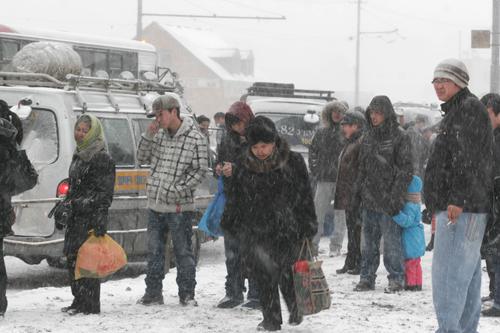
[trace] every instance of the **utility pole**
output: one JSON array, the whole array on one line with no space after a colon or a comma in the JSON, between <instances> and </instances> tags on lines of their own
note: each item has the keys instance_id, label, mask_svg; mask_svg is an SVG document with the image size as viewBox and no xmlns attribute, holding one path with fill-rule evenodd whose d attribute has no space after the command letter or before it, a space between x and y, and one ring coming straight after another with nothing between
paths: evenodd
<instances>
[{"instance_id":1,"label":"utility pole","mask_svg":"<svg viewBox=\"0 0 500 333\"><path fill-rule=\"evenodd\" d=\"M241 19L264 20L286 20L286 16L245 16L223 15L219 15L215 14L209 15L202 15L180 14L167 14L147 13L143 13L142 6L142 0L138 0L137 22L136 33L137 39L140 40L142 39L142 17L145 16L170 17L191 18L201 18L224 19Z\"/></svg>"},{"instance_id":2,"label":"utility pole","mask_svg":"<svg viewBox=\"0 0 500 333\"><path fill-rule=\"evenodd\" d=\"M366 34L374 34L376 35L397 33L399 29L395 29L387 31L360 31L361 21L361 0L357 0L357 22L356 45L356 55L355 74L355 78L354 101L354 106L359 106L359 89L360 83L359 85L360 77L360 41L361 35Z\"/></svg>"},{"instance_id":3,"label":"utility pole","mask_svg":"<svg viewBox=\"0 0 500 333\"><path fill-rule=\"evenodd\" d=\"M492 10L493 15L492 20L491 57L490 80L490 92L495 93L500 93L500 58L499 54L500 42L500 0L493 0L492 3L493 7Z\"/></svg>"},{"instance_id":4,"label":"utility pole","mask_svg":"<svg viewBox=\"0 0 500 333\"><path fill-rule=\"evenodd\" d=\"M360 62L360 40L361 32L360 34L361 16L361 0L357 0L357 23L356 46L356 56L355 75L355 79L354 102L354 107L358 106L359 104L359 84Z\"/></svg>"},{"instance_id":5,"label":"utility pole","mask_svg":"<svg viewBox=\"0 0 500 333\"><path fill-rule=\"evenodd\" d=\"M137 19L136 32L137 40L142 40L142 0L138 0L137 6L138 4L137 13Z\"/></svg>"}]
</instances>

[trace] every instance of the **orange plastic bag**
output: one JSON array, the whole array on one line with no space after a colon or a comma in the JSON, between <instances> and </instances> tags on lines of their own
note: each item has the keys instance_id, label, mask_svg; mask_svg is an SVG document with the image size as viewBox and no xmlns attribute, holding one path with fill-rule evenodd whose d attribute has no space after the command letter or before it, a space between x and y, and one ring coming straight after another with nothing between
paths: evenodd
<instances>
[{"instance_id":1,"label":"orange plastic bag","mask_svg":"<svg viewBox=\"0 0 500 333\"><path fill-rule=\"evenodd\" d=\"M78 252L75 270L75 280L82 278L102 278L110 275L126 265L127 261L127 257L122 247L107 234L102 237L96 237L93 232L91 232L89 238L83 243Z\"/></svg>"}]
</instances>

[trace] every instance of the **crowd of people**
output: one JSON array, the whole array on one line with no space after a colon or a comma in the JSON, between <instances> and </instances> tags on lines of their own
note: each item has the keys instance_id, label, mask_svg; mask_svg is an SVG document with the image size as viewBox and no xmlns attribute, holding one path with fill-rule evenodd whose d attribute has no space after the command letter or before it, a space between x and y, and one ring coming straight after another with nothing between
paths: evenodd
<instances>
[{"instance_id":1,"label":"crowd of people","mask_svg":"<svg viewBox=\"0 0 500 333\"><path fill-rule=\"evenodd\" d=\"M435 226L432 271L433 300L438 324L438 332L476 332L481 311L481 256L487 258L492 306L482 311L484 316L500 316L500 183L500 94L488 94L480 100L468 90L469 75L465 64L455 59L448 59L437 64L432 82L444 116L430 133L422 117L403 127L388 96L375 96L366 109L350 109L346 102L333 101L326 104L322 113L323 127L316 132L309 149L308 167L302 155L291 150L270 118L254 115L249 105L241 101L233 103L226 113L217 113L214 118L218 127L215 174L223 178L226 203L221 222L223 232L227 274L224 295L216 307L226 309L241 305L262 311L264 317L257 330L277 331L283 323L280 301L280 290L289 312L288 324L297 326L303 320L295 298L292 267L305 241L311 241L314 256L319 254L319 242L329 210L334 214L334 230L329 243L330 256L339 256L347 228L347 254L344 265L335 273L360 275L353 292L374 291L381 250L388 280L385 293L422 290L422 271L420 259L426 250L422 220L432 220ZM149 254L145 282L145 293L137 302L146 306L163 304L163 288L166 235L171 232L176 264L179 302L183 306L195 306L196 265L191 245L192 227L195 216L194 191L208 174L209 158L208 117L199 116L196 125L190 117L181 117L178 99L170 96L158 96L148 117L154 118L139 142L137 154L141 164L150 165L146 194L149 216L147 229ZM108 209L112 201L115 173L114 163L106 149L100 120L90 115L83 115L77 120L74 131L76 148L69 171L70 181L69 193L55 218L58 226L65 227L64 253L68 259L73 302L62 310L70 314L100 313L100 283L98 279L74 279L74 265L77 252L91 229L98 237L106 234ZM0 163L5 163L23 134L19 122L2 114L0 118ZM13 216L9 193L0 192L0 251L3 237L10 233ZM0 257L0 316L7 309L5 265Z\"/></svg>"}]
</instances>

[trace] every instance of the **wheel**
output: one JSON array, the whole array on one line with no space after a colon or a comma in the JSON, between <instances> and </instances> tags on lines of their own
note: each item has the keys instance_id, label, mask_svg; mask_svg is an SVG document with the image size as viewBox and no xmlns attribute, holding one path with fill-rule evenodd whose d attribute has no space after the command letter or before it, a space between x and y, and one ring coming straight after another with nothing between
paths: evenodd
<instances>
[{"instance_id":1,"label":"wheel","mask_svg":"<svg viewBox=\"0 0 500 333\"><path fill-rule=\"evenodd\" d=\"M65 257L49 257L51 258L46 258L48 265L51 267L62 269L66 269L67 267L67 262Z\"/></svg>"}]
</instances>

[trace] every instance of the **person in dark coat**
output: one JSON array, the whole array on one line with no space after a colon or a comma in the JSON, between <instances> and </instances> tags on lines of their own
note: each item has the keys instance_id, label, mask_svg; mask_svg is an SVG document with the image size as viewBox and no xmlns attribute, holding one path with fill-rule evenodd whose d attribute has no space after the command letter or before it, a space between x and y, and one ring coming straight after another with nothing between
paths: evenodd
<instances>
[{"instance_id":1,"label":"person in dark coat","mask_svg":"<svg viewBox=\"0 0 500 333\"><path fill-rule=\"evenodd\" d=\"M100 313L100 279L83 278L75 280L75 267L78 251L89 235L89 230L94 230L95 236L100 237L105 235L107 231L108 211L113 199L115 176L115 166L114 162L108 153L105 145L102 126L99 120L93 115L84 114L77 119L74 134L77 146L69 170L69 191L64 200L64 204L71 213L66 226L63 252L67 258L69 275L71 283L71 290L74 297L72 304L60 310L71 315L79 313L88 314L95 314ZM60 217L56 216L56 227Z\"/></svg>"},{"instance_id":2,"label":"person in dark coat","mask_svg":"<svg viewBox=\"0 0 500 333\"><path fill-rule=\"evenodd\" d=\"M249 105L243 102L239 101L232 104L225 116L226 133L217 149L218 153L216 167L216 174L224 176L225 191L226 199L230 194L227 190L231 185L233 173L238 169L242 155L248 150L248 145L245 135L246 129L251 120L255 117ZM243 303L244 279L241 263L240 245L237 237L229 232L225 232L224 237L224 243L227 273L225 287L226 293L216 306L222 308L232 308ZM255 280L250 277L247 297L248 301L244 306L252 308L258 307L259 303L258 295L258 291ZM223 218L233 215L228 213ZM231 209L226 206L226 210Z\"/></svg>"},{"instance_id":3,"label":"person in dark coat","mask_svg":"<svg viewBox=\"0 0 500 333\"><path fill-rule=\"evenodd\" d=\"M493 184L493 206L492 213L489 217L484 239L484 248L487 270L490 280L489 288L490 294L488 298L494 302L492 306L485 309L480 313L484 316L500 317L500 220L500 128L500 94L488 94L481 98L481 102L485 105L493 128L494 140L494 160L493 175L494 179Z\"/></svg>"},{"instance_id":4,"label":"person in dark coat","mask_svg":"<svg viewBox=\"0 0 500 333\"><path fill-rule=\"evenodd\" d=\"M2 100L0 100L0 108L1 112L0 119L0 319L5 315L8 303L6 295L7 281L7 274L4 260L3 247L3 238L12 234L12 226L15 221L15 214L11 202L11 195L7 189L6 183L9 177L6 164L12 157L16 147L16 142L20 143L22 139L22 130L21 123L17 115L13 114L14 122L9 116L7 104Z\"/></svg>"},{"instance_id":5,"label":"person in dark coat","mask_svg":"<svg viewBox=\"0 0 500 333\"><path fill-rule=\"evenodd\" d=\"M390 100L387 96L375 96L367 109L369 129L361 141L360 160L360 165L353 193L355 202L361 202L362 212L361 268L360 280L354 291L362 291L373 290L375 286L376 272L380 262L379 246L381 237L384 237L384 265L388 273L389 284L385 292L392 293L402 290L404 281L404 259L401 238L402 228L392 221L391 217L398 214L405 204L405 196L407 188L412 178L413 168L410 137L398 124L396 114Z\"/></svg>"},{"instance_id":6,"label":"person in dark coat","mask_svg":"<svg viewBox=\"0 0 500 333\"><path fill-rule=\"evenodd\" d=\"M296 326L303 320L298 311L294 291L292 266L298 258L301 246L305 240L313 237L317 230L317 224L312 195L306 164L300 154L291 151L287 143L279 137L275 125L269 118L258 116L249 125L246 136L249 145L241 165L235 172L229 190L231 194L227 198L225 214L231 214L222 220L222 230L236 235L241 243L243 261L248 273L257 280L264 320L257 326L259 330L275 331L281 329L282 319L278 287L282 293L290 314L289 323Z\"/></svg>"},{"instance_id":7,"label":"person in dark coat","mask_svg":"<svg viewBox=\"0 0 500 333\"><path fill-rule=\"evenodd\" d=\"M309 167L311 172L311 176L316 182L316 189L314 198L315 208L318 220L318 231L313 240L313 253L318 254L320 240L324 230L325 215L332 209L331 203L334 197L337 175L338 159L345 144L341 132L340 123L347 110L346 104L339 101L332 101L325 105L322 112L322 118L324 127L317 130L313 137L312 142L309 148ZM332 236L330 238L330 256L335 256L340 255L341 250L346 227L345 217L342 210L333 211L334 215L334 228Z\"/></svg>"},{"instance_id":8,"label":"person in dark coat","mask_svg":"<svg viewBox=\"0 0 500 333\"><path fill-rule=\"evenodd\" d=\"M438 98L442 101L441 108L444 114L427 163L424 179L424 196L426 208L436 216L436 226L432 270L433 301L440 332L477 332L481 308L480 290L481 282L481 260L480 249L486 225L487 217L491 209L491 199L493 187L493 131L485 107L468 89L469 74L464 63L456 59L446 59L438 64L435 69L432 83Z\"/></svg>"},{"instance_id":9,"label":"person in dark coat","mask_svg":"<svg viewBox=\"0 0 500 333\"><path fill-rule=\"evenodd\" d=\"M347 112L341 122L342 129L346 141L346 145L340 154L334 201L334 210L345 210L347 230L348 232L348 250L344 265L341 269L336 270L337 274L349 273L355 275L359 274L361 257L360 247L361 231L361 221L358 212L352 209L360 205L352 203L352 190L358 174L359 164L359 154L361 146L361 138L366 128L366 121L364 115L358 111Z\"/></svg>"}]
</instances>

